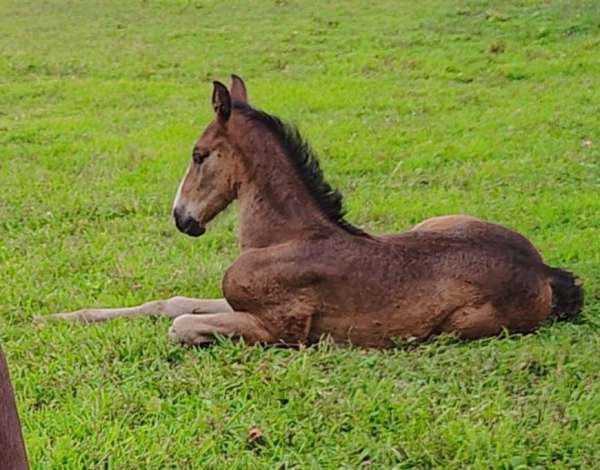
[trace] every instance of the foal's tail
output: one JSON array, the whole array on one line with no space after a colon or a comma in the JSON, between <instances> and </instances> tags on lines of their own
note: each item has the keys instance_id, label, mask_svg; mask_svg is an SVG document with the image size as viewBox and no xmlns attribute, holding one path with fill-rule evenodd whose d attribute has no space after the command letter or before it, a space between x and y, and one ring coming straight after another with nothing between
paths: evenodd
<instances>
[{"instance_id":1,"label":"foal's tail","mask_svg":"<svg viewBox=\"0 0 600 470\"><path fill-rule=\"evenodd\" d=\"M559 320L574 320L580 313L582 309L584 301L584 294L581 281L577 276L570 272L563 269L548 267L549 281L552 291L552 308L550 317Z\"/></svg>"}]
</instances>

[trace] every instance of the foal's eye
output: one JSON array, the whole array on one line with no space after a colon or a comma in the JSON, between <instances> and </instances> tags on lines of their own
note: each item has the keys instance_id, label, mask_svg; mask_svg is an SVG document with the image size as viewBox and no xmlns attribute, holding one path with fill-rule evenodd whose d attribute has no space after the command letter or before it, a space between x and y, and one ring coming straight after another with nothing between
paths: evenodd
<instances>
[{"instance_id":1,"label":"foal's eye","mask_svg":"<svg viewBox=\"0 0 600 470\"><path fill-rule=\"evenodd\" d=\"M203 151L196 149L193 152L193 161L197 164L199 164L203 162L210 154L211 153L207 151Z\"/></svg>"}]
</instances>

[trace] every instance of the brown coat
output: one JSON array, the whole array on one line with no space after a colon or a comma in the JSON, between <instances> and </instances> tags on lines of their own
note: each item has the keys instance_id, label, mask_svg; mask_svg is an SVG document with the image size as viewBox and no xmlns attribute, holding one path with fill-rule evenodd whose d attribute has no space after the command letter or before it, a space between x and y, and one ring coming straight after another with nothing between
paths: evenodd
<instances>
[{"instance_id":1,"label":"brown coat","mask_svg":"<svg viewBox=\"0 0 600 470\"><path fill-rule=\"evenodd\" d=\"M0 348L0 468L4 470L26 470L28 466L19 418L14 397L7 365L2 351Z\"/></svg>"}]
</instances>

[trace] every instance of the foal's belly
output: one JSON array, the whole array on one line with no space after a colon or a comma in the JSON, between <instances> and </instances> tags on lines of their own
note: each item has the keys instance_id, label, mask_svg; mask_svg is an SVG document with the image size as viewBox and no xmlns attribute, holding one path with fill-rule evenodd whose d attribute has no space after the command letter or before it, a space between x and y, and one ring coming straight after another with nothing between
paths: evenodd
<instances>
[{"instance_id":1,"label":"foal's belly","mask_svg":"<svg viewBox=\"0 0 600 470\"><path fill-rule=\"evenodd\" d=\"M435 281L423 279L414 286L398 286L388 291L382 290L380 286L371 286L371 295L366 295L364 284L353 286L349 283L345 289L326 289L325 299L318 313L314 316L310 332L311 341L316 341L322 336L330 336L335 342L377 347L391 346L396 338L408 338L412 337L422 339L433 335L445 317L454 310L467 303L475 297L473 289L466 285L450 280Z\"/></svg>"}]
</instances>

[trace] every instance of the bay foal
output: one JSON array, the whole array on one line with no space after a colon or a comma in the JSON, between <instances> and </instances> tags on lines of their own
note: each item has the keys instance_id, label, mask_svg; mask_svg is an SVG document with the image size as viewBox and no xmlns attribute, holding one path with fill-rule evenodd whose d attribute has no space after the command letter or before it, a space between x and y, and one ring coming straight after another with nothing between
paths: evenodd
<instances>
[{"instance_id":1,"label":"bay foal","mask_svg":"<svg viewBox=\"0 0 600 470\"><path fill-rule=\"evenodd\" d=\"M88 309L52 317L93 322L121 316L167 315L175 318L169 334L174 341L191 345L211 343L217 334L244 339L247 343L284 344L295 345L315 342L325 334L339 342L371 347L391 346L395 337L415 337L421 339L445 332L467 339L496 335L504 329L520 334L534 330L549 317L570 318L579 313L584 298L578 280L569 272L547 266L531 243L523 236L504 227L467 216L446 216L427 220L406 233L381 236L369 235L344 220L341 195L324 180L316 156L294 128L250 106L244 81L233 75L231 90L215 81L212 100L214 118L194 146L188 169L177 192L173 208L176 227L194 238L203 234L208 223L235 199L239 201L241 255L223 276L224 299L208 300L177 297L124 309Z\"/></svg>"}]
</instances>

